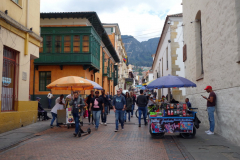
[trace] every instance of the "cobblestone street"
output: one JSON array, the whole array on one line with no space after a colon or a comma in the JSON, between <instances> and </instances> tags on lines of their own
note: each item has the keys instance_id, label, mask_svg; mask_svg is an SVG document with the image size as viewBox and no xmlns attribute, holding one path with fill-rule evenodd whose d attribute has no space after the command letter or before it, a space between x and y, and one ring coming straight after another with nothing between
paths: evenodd
<instances>
[{"instance_id":1,"label":"cobblestone street","mask_svg":"<svg viewBox=\"0 0 240 160\"><path fill-rule=\"evenodd\" d=\"M0 159L2 160L15 159L13 160L38 159L96 159L103 160L107 159L111 160L116 159L159 159L163 160L172 159L205 159L204 156L199 156L193 157L187 149L185 142L191 143L190 141L196 142L200 140L197 138L190 140L186 140L176 136L166 135L164 139L152 139L148 131L147 126L138 127L137 120L135 116L131 119L131 122L126 122L124 130L119 130L119 132L115 133L114 115L112 111L108 118L108 126L101 125L97 131L95 131L94 126L87 123L87 119L84 119L84 123L83 130L85 131L90 126L93 132L89 135L86 135L79 138L73 136L74 128L67 129L66 125L59 128L55 127L52 129L50 128L42 132L34 134L35 136L18 144L4 150L0 154ZM212 154L212 159L227 159L223 154L219 155L216 153ZM37 124L42 123L42 125L49 125L50 121L40 122L36 123ZM234 159L234 155L225 154L231 157L228 159ZM237 153L228 149L229 153ZM4 139L4 136L0 135L0 139ZM206 151L211 152L211 149ZM240 149L238 147L234 150ZM205 156L210 154L208 152ZM194 147L190 148L194 149Z\"/></svg>"}]
</instances>

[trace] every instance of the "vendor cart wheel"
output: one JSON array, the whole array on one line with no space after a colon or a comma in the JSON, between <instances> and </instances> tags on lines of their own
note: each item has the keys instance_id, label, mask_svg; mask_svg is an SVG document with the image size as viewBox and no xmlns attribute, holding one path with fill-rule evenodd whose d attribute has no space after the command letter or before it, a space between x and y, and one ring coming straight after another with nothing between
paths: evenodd
<instances>
[{"instance_id":1,"label":"vendor cart wheel","mask_svg":"<svg viewBox=\"0 0 240 160\"><path fill-rule=\"evenodd\" d=\"M160 139L164 137L165 133L166 132L160 133L152 133L151 126L150 124L149 127L149 131L153 139Z\"/></svg>"},{"instance_id":2,"label":"vendor cart wheel","mask_svg":"<svg viewBox=\"0 0 240 160\"><path fill-rule=\"evenodd\" d=\"M91 129L89 127L87 130L88 134L91 134Z\"/></svg>"},{"instance_id":3,"label":"vendor cart wheel","mask_svg":"<svg viewBox=\"0 0 240 160\"><path fill-rule=\"evenodd\" d=\"M195 137L196 132L196 128L194 126L193 128L193 133L180 133L181 136L185 139L190 139Z\"/></svg>"}]
</instances>

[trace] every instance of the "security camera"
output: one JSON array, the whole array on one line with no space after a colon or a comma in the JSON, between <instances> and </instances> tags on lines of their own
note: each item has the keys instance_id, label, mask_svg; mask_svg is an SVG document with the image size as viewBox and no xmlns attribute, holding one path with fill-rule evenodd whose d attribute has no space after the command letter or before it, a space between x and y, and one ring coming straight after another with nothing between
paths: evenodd
<instances>
[{"instance_id":1,"label":"security camera","mask_svg":"<svg viewBox=\"0 0 240 160\"><path fill-rule=\"evenodd\" d=\"M171 24L171 21L168 21L168 24Z\"/></svg>"}]
</instances>

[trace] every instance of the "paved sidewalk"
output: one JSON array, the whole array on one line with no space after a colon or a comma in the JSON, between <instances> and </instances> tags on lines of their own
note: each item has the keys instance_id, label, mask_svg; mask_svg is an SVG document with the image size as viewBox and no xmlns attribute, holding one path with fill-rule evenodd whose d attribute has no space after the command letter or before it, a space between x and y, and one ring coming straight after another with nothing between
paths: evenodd
<instances>
[{"instance_id":1,"label":"paved sidewalk","mask_svg":"<svg viewBox=\"0 0 240 160\"><path fill-rule=\"evenodd\" d=\"M114 115L112 111L108 118L108 126L100 125L98 132L95 130L93 125L88 125L88 120L84 119L83 131L89 127L92 129L92 133L79 138L73 137L74 128L67 129L66 125L59 128L54 127L53 130L49 128L50 121L40 122L24 127L6 133L0 134L0 145L4 144L3 146L8 147L7 149L0 151L0 160L17 159L86 159L84 160L92 159L111 159L134 159L138 160L145 159L168 159L173 160L178 159L215 160L235 160L240 159L240 147L235 146L219 135L206 135L205 132L206 128L200 126L194 139L185 139L181 138L177 135L168 134L162 139L152 139L148 131L148 127L143 125L140 129L138 126L138 121L136 117L131 118L131 121L125 123L125 128L116 133L114 131L115 127L114 120Z\"/></svg>"}]
</instances>

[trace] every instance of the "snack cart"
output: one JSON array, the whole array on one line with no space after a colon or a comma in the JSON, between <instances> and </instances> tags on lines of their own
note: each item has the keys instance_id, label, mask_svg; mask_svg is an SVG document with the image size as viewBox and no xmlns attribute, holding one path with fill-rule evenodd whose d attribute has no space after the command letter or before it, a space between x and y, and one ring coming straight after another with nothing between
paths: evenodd
<instances>
[{"instance_id":1,"label":"snack cart","mask_svg":"<svg viewBox=\"0 0 240 160\"><path fill-rule=\"evenodd\" d=\"M153 81L148 85L147 86L148 89L155 89L168 88L168 103L162 103L160 109L156 112L150 112L149 118L148 121L149 127L149 131L153 138L159 138L163 137L165 133L180 133L180 135L184 138L192 138L194 137L196 133L196 129L194 125L194 123L196 116L196 112L192 111L189 110L186 103L170 103L170 88L177 87L177 88L184 87L196 87L196 84L185 78L179 76L175 76L169 75L168 76L164 76L157 79Z\"/></svg>"},{"instance_id":2,"label":"snack cart","mask_svg":"<svg viewBox=\"0 0 240 160\"><path fill-rule=\"evenodd\" d=\"M180 133L180 135L184 138L192 138L194 137L196 133L196 129L194 126L194 121L196 112L187 110L186 104L180 104L182 103L175 104L167 103L163 103L161 106L162 110L159 112L151 112L149 116L148 122L149 126L149 131L152 137L155 138L161 138L163 137L165 133Z\"/></svg>"}]
</instances>

